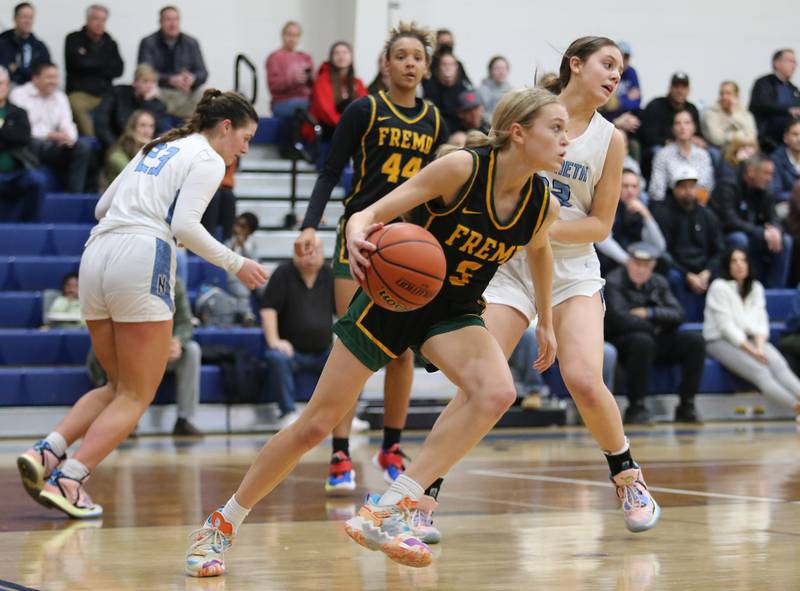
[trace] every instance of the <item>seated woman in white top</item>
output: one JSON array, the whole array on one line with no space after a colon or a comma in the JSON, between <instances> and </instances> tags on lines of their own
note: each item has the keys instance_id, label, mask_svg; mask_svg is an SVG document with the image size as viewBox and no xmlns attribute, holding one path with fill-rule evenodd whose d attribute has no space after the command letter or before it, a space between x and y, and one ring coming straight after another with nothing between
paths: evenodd
<instances>
[{"instance_id":1,"label":"seated woman in white top","mask_svg":"<svg viewBox=\"0 0 800 591\"><path fill-rule=\"evenodd\" d=\"M791 370L785 358L769 341L769 324L763 285L753 277L747 254L738 248L727 252L721 263L721 277L713 281L708 291L704 315L703 335L706 340L706 354L717 360L729 371L753 383L769 400L800 413L800 381Z\"/></svg>"}]
</instances>

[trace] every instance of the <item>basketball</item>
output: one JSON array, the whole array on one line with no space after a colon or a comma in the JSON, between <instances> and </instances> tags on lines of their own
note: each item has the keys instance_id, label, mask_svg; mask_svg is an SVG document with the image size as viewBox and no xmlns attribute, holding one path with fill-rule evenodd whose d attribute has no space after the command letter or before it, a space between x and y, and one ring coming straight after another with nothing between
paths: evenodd
<instances>
[{"instance_id":1,"label":"basketball","mask_svg":"<svg viewBox=\"0 0 800 591\"><path fill-rule=\"evenodd\" d=\"M375 231L366 239L377 247L369 256L370 267L366 269L365 278L360 284L362 288L377 305L394 312L405 312L415 310L429 303L440 291L446 270L446 260L441 246L432 234L418 225L400 222L387 225Z\"/></svg>"}]
</instances>

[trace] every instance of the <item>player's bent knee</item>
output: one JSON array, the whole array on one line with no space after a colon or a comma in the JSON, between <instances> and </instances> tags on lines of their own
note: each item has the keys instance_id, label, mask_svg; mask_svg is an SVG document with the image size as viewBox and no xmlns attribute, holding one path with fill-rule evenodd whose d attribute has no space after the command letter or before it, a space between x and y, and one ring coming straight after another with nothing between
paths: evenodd
<instances>
[{"instance_id":1,"label":"player's bent knee","mask_svg":"<svg viewBox=\"0 0 800 591\"><path fill-rule=\"evenodd\" d=\"M331 432L335 426L334 421L329 421L322 418L316 418L302 421L302 418L293 425L297 430L297 436L302 447L306 450L312 449L321 443Z\"/></svg>"},{"instance_id":2,"label":"player's bent knee","mask_svg":"<svg viewBox=\"0 0 800 591\"><path fill-rule=\"evenodd\" d=\"M562 376L567 387L571 395L575 401L585 407L593 407L598 405L605 394L605 387L602 381L602 375L596 376L588 372L576 372L576 373Z\"/></svg>"},{"instance_id":3,"label":"player's bent knee","mask_svg":"<svg viewBox=\"0 0 800 591\"><path fill-rule=\"evenodd\" d=\"M482 413L498 419L507 411L514 402L516 398L516 392L513 387L497 387L483 392L477 395L475 399L478 403Z\"/></svg>"}]
</instances>

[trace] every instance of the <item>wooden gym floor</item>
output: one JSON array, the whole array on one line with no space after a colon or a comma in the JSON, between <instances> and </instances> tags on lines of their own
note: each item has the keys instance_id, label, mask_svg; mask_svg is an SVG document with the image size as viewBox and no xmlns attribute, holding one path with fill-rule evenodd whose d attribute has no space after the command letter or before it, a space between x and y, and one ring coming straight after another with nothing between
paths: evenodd
<instances>
[{"instance_id":1,"label":"wooden gym floor","mask_svg":"<svg viewBox=\"0 0 800 591\"><path fill-rule=\"evenodd\" d=\"M408 589L663 590L800 590L800 434L795 423L766 422L747 424L714 424L696 429L666 426L630 432L635 457L643 464L647 481L664 508L660 524L650 532L634 535L625 531L603 459L582 429L550 429L495 432L454 469L445 482L435 523L443 530L443 543L435 548L435 562L426 569L404 568L351 542L342 531L341 522L353 514L364 491L385 489L380 474L369 462L379 438L356 437L352 449L360 486L353 498L325 499L322 486L328 459L327 444L313 451L269 498L254 509L227 557L228 575L213 579L190 579L181 573L189 532L199 525L207 513L229 497L265 436L210 437L199 441L145 438L127 443L103 464L89 484L89 490L107 511L102 521L70 521L35 504L20 488L14 458L29 442L0 440L0 494L4 509L0 524L0 590L196 590L331 589L354 590ZM405 450L413 456L425 433L407 433Z\"/></svg>"}]
</instances>

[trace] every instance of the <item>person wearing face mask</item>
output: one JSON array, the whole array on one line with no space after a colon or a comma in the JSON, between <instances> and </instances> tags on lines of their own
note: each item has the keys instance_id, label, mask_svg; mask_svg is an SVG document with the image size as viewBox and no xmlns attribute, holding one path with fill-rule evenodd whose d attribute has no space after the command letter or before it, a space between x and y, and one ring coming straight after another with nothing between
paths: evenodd
<instances>
[{"instance_id":1,"label":"person wearing face mask","mask_svg":"<svg viewBox=\"0 0 800 591\"><path fill-rule=\"evenodd\" d=\"M356 99L365 96L367 92L362 81L355 76L352 49L349 44L343 41L338 41L331 46L329 53L329 59L320 66L312 89L309 113L322 127L322 137L330 140L345 108Z\"/></svg>"},{"instance_id":2,"label":"person wearing face mask","mask_svg":"<svg viewBox=\"0 0 800 591\"><path fill-rule=\"evenodd\" d=\"M502 96L512 89L508 81L508 76L510 68L508 61L505 57L499 55L491 58L488 64L488 77L483 80L478 90L485 111L486 117L490 119L495 106Z\"/></svg>"},{"instance_id":3,"label":"person wearing face mask","mask_svg":"<svg viewBox=\"0 0 800 591\"><path fill-rule=\"evenodd\" d=\"M719 101L704 110L702 120L702 129L704 137L712 144L723 150L733 140L757 142L757 133L755 120L751 112L744 108L740 102L738 85L732 81L725 81L720 84Z\"/></svg>"},{"instance_id":4,"label":"person wearing face mask","mask_svg":"<svg viewBox=\"0 0 800 591\"><path fill-rule=\"evenodd\" d=\"M454 50L455 42L453 33L448 29L442 29L436 30L435 37L435 50L432 57L430 69L432 73L437 71L440 58L446 54L454 54ZM472 85L471 81L466 72L465 68L460 60L456 60L458 65L458 78L467 84Z\"/></svg>"},{"instance_id":5,"label":"person wearing face mask","mask_svg":"<svg viewBox=\"0 0 800 591\"><path fill-rule=\"evenodd\" d=\"M8 70L12 84L16 86L30 82L33 66L39 62L51 62L51 57L46 45L32 33L35 11L33 5L28 2L21 2L14 7L14 17L15 27L0 34L0 64Z\"/></svg>"},{"instance_id":6,"label":"person wearing face mask","mask_svg":"<svg viewBox=\"0 0 800 591\"><path fill-rule=\"evenodd\" d=\"M122 133L133 112L137 110L146 110L154 116L156 123L155 135L160 135L169 129L169 124L166 118L166 106L158 97L159 91L157 83L159 74L148 64L141 64L135 70L133 83L129 85L116 85L104 96L94 114L96 135L104 147L110 147Z\"/></svg>"},{"instance_id":7,"label":"person wearing face mask","mask_svg":"<svg viewBox=\"0 0 800 591\"><path fill-rule=\"evenodd\" d=\"M471 85L459 76L459 62L453 54L445 53L440 56L436 69L432 71L434 75L423 84L425 98L429 100L438 107L447 124L448 130L456 130L462 128L458 115L458 111L460 107L460 97L464 92L472 90Z\"/></svg>"}]
</instances>

